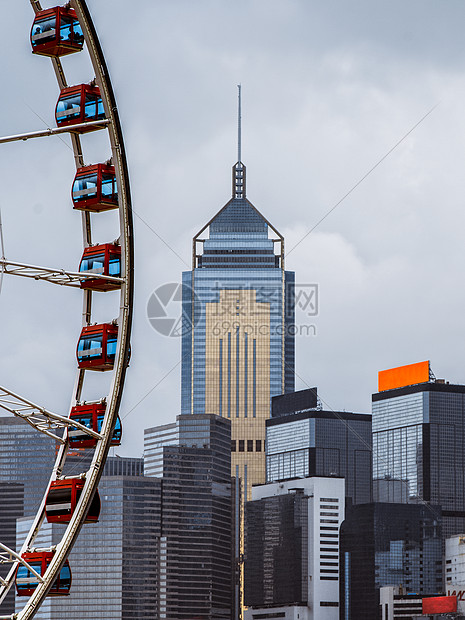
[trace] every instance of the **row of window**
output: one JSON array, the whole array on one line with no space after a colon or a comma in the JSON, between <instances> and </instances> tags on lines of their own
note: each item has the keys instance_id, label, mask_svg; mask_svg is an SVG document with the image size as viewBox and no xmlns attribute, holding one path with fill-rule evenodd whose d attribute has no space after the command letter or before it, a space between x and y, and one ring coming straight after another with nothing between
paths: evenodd
<instances>
[{"instance_id":1,"label":"row of window","mask_svg":"<svg viewBox=\"0 0 465 620\"><path fill-rule=\"evenodd\" d=\"M238 451L239 452L262 452L262 440L259 439L255 440L239 440L238 441L234 440L231 441L231 451L234 452ZM255 445L255 450L253 449ZM247 441L247 444L244 443ZM247 447L247 450L244 448Z\"/></svg>"}]
</instances>

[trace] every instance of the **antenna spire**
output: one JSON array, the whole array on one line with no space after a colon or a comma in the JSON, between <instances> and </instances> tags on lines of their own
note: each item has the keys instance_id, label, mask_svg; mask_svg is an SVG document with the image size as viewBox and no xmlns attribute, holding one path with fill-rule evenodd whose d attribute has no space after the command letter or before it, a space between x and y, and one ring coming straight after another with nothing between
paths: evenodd
<instances>
[{"instance_id":1,"label":"antenna spire","mask_svg":"<svg viewBox=\"0 0 465 620\"><path fill-rule=\"evenodd\" d=\"M241 84L237 84L238 92L238 158L237 162L233 167L233 198L240 199L245 199L245 167L241 160Z\"/></svg>"},{"instance_id":2,"label":"antenna spire","mask_svg":"<svg viewBox=\"0 0 465 620\"><path fill-rule=\"evenodd\" d=\"M241 162L241 84L237 84L238 92L238 162Z\"/></svg>"}]
</instances>

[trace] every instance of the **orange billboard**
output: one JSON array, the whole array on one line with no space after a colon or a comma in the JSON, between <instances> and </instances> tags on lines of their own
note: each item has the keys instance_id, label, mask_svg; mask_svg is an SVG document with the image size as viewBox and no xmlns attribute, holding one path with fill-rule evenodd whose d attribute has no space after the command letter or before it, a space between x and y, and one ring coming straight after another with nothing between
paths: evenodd
<instances>
[{"instance_id":1,"label":"orange billboard","mask_svg":"<svg viewBox=\"0 0 465 620\"><path fill-rule=\"evenodd\" d=\"M416 363L389 369L378 372L378 390L379 392L416 384L428 382L430 377L430 361L425 361Z\"/></svg>"}]
</instances>

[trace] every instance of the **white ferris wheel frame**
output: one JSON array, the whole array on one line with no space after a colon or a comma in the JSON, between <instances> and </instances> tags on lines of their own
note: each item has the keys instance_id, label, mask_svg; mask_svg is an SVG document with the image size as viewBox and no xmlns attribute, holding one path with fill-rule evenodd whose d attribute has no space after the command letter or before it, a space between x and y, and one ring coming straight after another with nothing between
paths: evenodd
<instances>
[{"instance_id":1,"label":"white ferris wheel frame","mask_svg":"<svg viewBox=\"0 0 465 620\"><path fill-rule=\"evenodd\" d=\"M0 406L32 424L39 431L50 435L50 429L64 428L63 439L56 439L61 442L48 486L61 475L69 446L68 433L70 428L78 428L96 439L96 445L90 468L85 474L85 483L79 500L61 540L53 549L55 553L41 580L21 611L9 616L0 616L0 619L29 620L36 614L58 575L68 556L83 524L102 475L118 416L130 351L130 339L133 305L133 228L129 178L123 139L116 102L102 50L85 0L70 0L69 4L75 10L95 74L95 81L100 90L106 118L98 122L107 130L111 149L112 163L115 168L118 193L121 257L120 297L117 346L110 389L106 399L106 408L102 427L98 434L74 423L68 418L55 414L4 388L0 388ZM7 576L0 581L0 604L14 583L16 569L19 563L27 564L21 557L23 553L34 549L33 544L45 517L46 492L21 550L17 553L1 545L0 559L9 559L13 564ZM66 272L61 269L50 269L6 261L2 250L1 265L2 275L10 273L70 286L79 285L79 275L75 272ZM0 139L0 143L68 132L71 138L76 168L84 166L79 131L89 122L82 125L36 132ZM80 400L86 369L78 369L70 406L76 405ZM83 289L83 327L91 323L92 291ZM83 248L91 244L91 217L89 212L82 211ZM68 86L60 59L51 58L60 90ZM42 9L39 0L29 0L36 14Z\"/></svg>"}]
</instances>

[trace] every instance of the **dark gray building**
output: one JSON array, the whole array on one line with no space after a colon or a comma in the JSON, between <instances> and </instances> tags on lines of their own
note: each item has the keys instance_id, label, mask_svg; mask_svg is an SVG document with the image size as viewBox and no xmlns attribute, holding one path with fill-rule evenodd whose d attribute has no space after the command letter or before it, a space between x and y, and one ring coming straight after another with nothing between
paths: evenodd
<instances>
[{"instance_id":1,"label":"dark gray building","mask_svg":"<svg viewBox=\"0 0 465 620\"><path fill-rule=\"evenodd\" d=\"M424 504L371 503L365 505L349 506L346 510L346 518L342 525L340 534L341 620L372 620L379 617L379 589L384 586L393 585L403 586L406 593L412 592L422 595L442 592L442 545L441 512L440 507Z\"/></svg>"},{"instance_id":2,"label":"dark gray building","mask_svg":"<svg viewBox=\"0 0 465 620\"><path fill-rule=\"evenodd\" d=\"M308 572L308 496L302 491L279 496L272 496L259 500L247 502L245 508L246 520L245 537L246 543L245 582L245 602L247 606L260 607L267 605L284 606L290 603L301 606L306 606L308 602L307 576Z\"/></svg>"},{"instance_id":3,"label":"dark gray building","mask_svg":"<svg viewBox=\"0 0 465 620\"><path fill-rule=\"evenodd\" d=\"M372 475L371 434L371 415L346 412L325 411L318 407L316 388L312 388L272 398L272 418L266 422L266 483L298 477L321 476L338 476L346 478L346 496L355 504L371 502Z\"/></svg>"},{"instance_id":4,"label":"dark gray building","mask_svg":"<svg viewBox=\"0 0 465 620\"><path fill-rule=\"evenodd\" d=\"M24 512L24 485L12 482L0 482L0 541L11 549L15 549L16 541L16 519L22 517ZM13 588L7 595L1 605L1 615L13 614L15 609L15 596ZM9 564L0 565L0 577L5 577L11 568Z\"/></svg>"},{"instance_id":5,"label":"dark gray building","mask_svg":"<svg viewBox=\"0 0 465 620\"><path fill-rule=\"evenodd\" d=\"M159 576L160 598L160 617L172 620L192 619L213 620L234 618L234 603L235 585L238 578L235 559L237 552L234 535L235 493L234 482L231 476L231 426L229 420L216 415L188 414L176 417L176 445L169 436L169 445L162 447L163 469ZM160 444L153 439L157 437L157 428L152 428L149 434L151 444L146 446L146 457L150 458L152 446L158 455ZM160 427L160 433L164 435L164 427Z\"/></svg>"},{"instance_id":6,"label":"dark gray building","mask_svg":"<svg viewBox=\"0 0 465 620\"><path fill-rule=\"evenodd\" d=\"M382 498L393 496L405 503L424 501L442 506L443 532L445 538L465 531L465 387L432 379L428 382L386 390L373 394L373 476L375 480L375 490L382 491ZM389 484L395 485L396 493L386 493ZM375 500L382 499L375 496Z\"/></svg>"}]
</instances>

